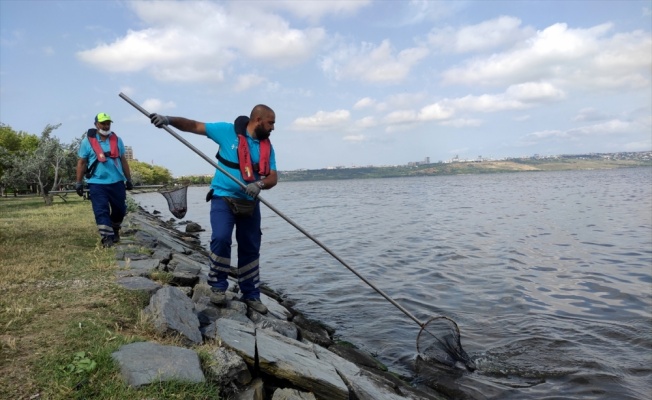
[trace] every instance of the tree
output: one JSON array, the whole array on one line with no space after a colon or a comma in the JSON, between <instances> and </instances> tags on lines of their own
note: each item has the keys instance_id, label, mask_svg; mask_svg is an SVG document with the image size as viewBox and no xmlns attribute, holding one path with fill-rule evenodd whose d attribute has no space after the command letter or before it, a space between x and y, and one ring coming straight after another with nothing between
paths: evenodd
<instances>
[{"instance_id":1,"label":"tree","mask_svg":"<svg viewBox=\"0 0 652 400\"><path fill-rule=\"evenodd\" d=\"M37 147L33 152L20 151L13 159L11 172L6 176L12 184L36 185L36 191L42 195L47 206L52 204L52 198L48 192L59 188L64 179L69 181L74 174L72 166L76 159L76 149L79 145L79 140L69 145L62 145L57 137L50 134L62 124L52 125L48 124L43 131Z\"/></svg>"},{"instance_id":2,"label":"tree","mask_svg":"<svg viewBox=\"0 0 652 400\"><path fill-rule=\"evenodd\" d=\"M169 170L159 166L155 166L142 162L131 160L129 164L132 176L132 180L135 185L149 185L166 184L172 181L172 176Z\"/></svg>"},{"instance_id":3,"label":"tree","mask_svg":"<svg viewBox=\"0 0 652 400\"><path fill-rule=\"evenodd\" d=\"M34 152L38 146L39 142L39 138L35 135L20 131L16 132L8 125L0 123L0 191L2 195L6 195L6 189L10 188L14 188L14 195L16 195L16 188L24 185L23 180L23 175L19 168L15 168L21 159L28 156Z\"/></svg>"}]
</instances>

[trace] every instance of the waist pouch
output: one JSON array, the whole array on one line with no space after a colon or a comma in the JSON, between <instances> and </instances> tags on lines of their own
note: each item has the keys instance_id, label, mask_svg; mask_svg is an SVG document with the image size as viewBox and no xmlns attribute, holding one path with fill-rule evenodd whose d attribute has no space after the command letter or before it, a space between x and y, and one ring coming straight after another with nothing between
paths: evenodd
<instances>
[{"instance_id":1,"label":"waist pouch","mask_svg":"<svg viewBox=\"0 0 652 400\"><path fill-rule=\"evenodd\" d=\"M249 217L253 215L256 205L256 200L251 200L239 198L227 197L223 197L229 206L231 210L236 217Z\"/></svg>"}]
</instances>

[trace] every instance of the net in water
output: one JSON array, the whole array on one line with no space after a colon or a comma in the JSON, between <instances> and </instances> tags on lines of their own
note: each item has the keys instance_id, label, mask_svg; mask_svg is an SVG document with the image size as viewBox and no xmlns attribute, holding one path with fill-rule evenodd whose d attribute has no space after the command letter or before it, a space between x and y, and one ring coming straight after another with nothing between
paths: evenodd
<instances>
[{"instance_id":1,"label":"net in water","mask_svg":"<svg viewBox=\"0 0 652 400\"><path fill-rule=\"evenodd\" d=\"M455 367L458 362L463 364L468 370L472 371L476 369L475 363L471 359L462 347L459 328L453 320L447 317L441 316L437 316L429 320L422 328L417 338L417 349L420 356L427 361L436 361L451 367Z\"/></svg>"},{"instance_id":2,"label":"net in water","mask_svg":"<svg viewBox=\"0 0 652 400\"><path fill-rule=\"evenodd\" d=\"M187 209L187 190L188 184L180 187L174 188L164 188L157 190L166 198L168 205L170 211L176 218L181 219L186 215Z\"/></svg>"}]
</instances>

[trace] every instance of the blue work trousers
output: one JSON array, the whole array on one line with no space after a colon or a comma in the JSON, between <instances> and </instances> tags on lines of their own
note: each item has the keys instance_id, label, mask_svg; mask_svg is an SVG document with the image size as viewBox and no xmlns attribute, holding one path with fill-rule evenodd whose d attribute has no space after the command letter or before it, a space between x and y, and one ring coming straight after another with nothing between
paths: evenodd
<instances>
[{"instance_id":1,"label":"blue work trousers","mask_svg":"<svg viewBox=\"0 0 652 400\"><path fill-rule=\"evenodd\" d=\"M212 197L211 204L210 219L212 232L210 246L211 270L208 281L209 285L217 289L226 290L228 286L227 279L231 262L231 251L233 230L234 226L237 245L238 264L237 269L239 286L242 293L241 299L260 299L259 259L262 233L261 227L260 204L257 200L253 215L248 217L240 216L235 216L223 197Z\"/></svg>"},{"instance_id":2,"label":"blue work trousers","mask_svg":"<svg viewBox=\"0 0 652 400\"><path fill-rule=\"evenodd\" d=\"M99 233L103 237L114 235L114 229L119 229L127 211L126 198L126 191L124 182L120 181L112 184L88 184L90 197L95 218Z\"/></svg>"}]
</instances>

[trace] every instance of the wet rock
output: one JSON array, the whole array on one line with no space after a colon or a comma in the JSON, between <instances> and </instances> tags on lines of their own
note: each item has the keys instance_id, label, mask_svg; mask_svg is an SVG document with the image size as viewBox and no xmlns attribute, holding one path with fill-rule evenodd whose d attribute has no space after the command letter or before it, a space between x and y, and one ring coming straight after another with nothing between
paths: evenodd
<instances>
[{"instance_id":1,"label":"wet rock","mask_svg":"<svg viewBox=\"0 0 652 400\"><path fill-rule=\"evenodd\" d=\"M193 222L189 222L186 226L185 230L187 233L191 233L202 232L206 230L202 228L200 224Z\"/></svg>"}]
</instances>

